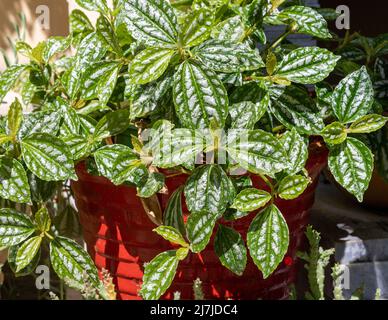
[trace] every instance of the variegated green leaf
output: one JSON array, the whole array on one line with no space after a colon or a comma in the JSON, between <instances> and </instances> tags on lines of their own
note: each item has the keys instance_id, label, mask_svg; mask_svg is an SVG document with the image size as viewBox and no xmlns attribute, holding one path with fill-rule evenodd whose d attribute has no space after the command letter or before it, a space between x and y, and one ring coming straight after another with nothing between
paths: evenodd
<instances>
[{"instance_id":1,"label":"variegated green leaf","mask_svg":"<svg viewBox=\"0 0 388 320\"><path fill-rule=\"evenodd\" d=\"M28 169L41 179L47 181L60 181L70 179L77 180L74 168L74 164L72 159L72 155L66 144L58 138L48 134L42 133L36 133L24 138L21 142L22 155Z\"/></svg>"},{"instance_id":2,"label":"variegated green leaf","mask_svg":"<svg viewBox=\"0 0 388 320\"><path fill-rule=\"evenodd\" d=\"M24 105L29 105L34 97L35 94L37 90L37 88L28 78L24 84L21 91L22 101Z\"/></svg>"},{"instance_id":3,"label":"variegated green leaf","mask_svg":"<svg viewBox=\"0 0 388 320\"><path fill-rule=\"evenodd\" d=\"M28 66L26 65L15 65L6 69L0 76L0 101L2 101L7 93L13 88L16 82L22 74L23 72L27 70Z\"/></svg>"},{"instance_id":4,"label":"variegated green leaf","mask_svg":"<svg viewBox=\"0 0 388 320\"><path fill-rule=\"evenodd\" d=\"M192 129L201 128L210 128L210 124L213 118L223 128L228 113L228 98L226 90L216 74L212 71L199 64L192 61L186 61L180 66L175 75L174 88L173 87L175 108L178 116L184 126Z\"/></svg>"},{"instance_id":5,"label":"variegated green leaf","mask_svg":"<svg viewBox=\"0 0 388 320\"><path fill-rule=\"evenodd\" d=\"M177 257L177 250L172 250L161 253L157 256L150 262L146 264L144 271L143 282L140 294L144 300L156 300L160 298L166 291L170 286L175 276L178 265L179 260Z\"/></svg>"},{"instance_id":6,"label":"variegated green leaf","mask_svg":"<svg viewBox=\"0 0 388 320\"><path fill-rule=\"evenodd\" d=\"M231 128L236 129L253 129L255 124L261 119L266 112L269 104L269 96L265 96L259 103L254 103L250 101L246 101L234 104L229 107L229 111L231 118L232 122L231 124Z\"/></svg>"},{"instance_id":7,"label":"variegated green leaf","mask_svg":"<svg viewBox=\"0 0 388 320\"><path fill-rule=\"evenodd\" d=\"M239 233L233 229L219 224L215 238L214 247L216 253L220 260L221 264L240 277L242 275L245 269L247 261L247 252L244 241Z\"/></svg>"},{"instance_id":8,"label":"variegated green leaf","mask_svg":"<svg viewBox=\"0 0 388 320\"><path fill-rule=\"evenodd\" d=\"M187 237L190 242L190 247L192 252L198 253L204 250L209 243L211 236L212 236L214 227L218 217L211 213L205 212L198 212L196 213L191 213L188 218L186 223Z\"/></svg>"},{"instance_id":9,"label":"variegated green leaf","mask_svg":"<svg viewBox=\"0 0 388 320\"><path fill-rule=\"evenodd\" d=\"M187 242L185 240L180 232L173 227L169 226L159 226L159 227L153 230L155 232L166 240L179 245L183 247L187 247L189 246Z\"/></svg>"},{"instance_id":10,"label":"variegated green leaf","mask_svg":"<svg viewBox=\"0 0 388 320\"><path fill-rule=\"evenodd\" d=\"M114 27L106 17L102 15L101 14L97 21L96 26L97 35L99 36L101 41L112 51L116 53L120 56L122 55L122 50L120 46L119 41L115 33Z\"/></svg>"},{"instance_id":11,"label":"variegated green leaf","mask_svg":"<svg viewBox=\"0 0 388 320\"><path fill-rule=\"evenodd\" d=\"M214 20L214 13L206 9L200 9L189 15L185 21L184 25L181 32L181 41L183 46L190 47L196 46L200 44L209 38L211 30Z\"/></svg>"},{"instance_id":12,"label":"variegated green leaf","mask_svg":"<svg viewBox=\"0 0 388 320\"><path fill-rule=\"evenodd\" d=\"M173 76L170 72L166 72L163 76L156 81L154 81L146 85L139 85L127 84L127 89L130 87L135 87L135 89L131 90L130 101L130 115L131 119L146 117L156 112L160 109L163 104L165 98L168 97L169 98L173 82Z\"/></svg>"},{"instance_id":13,"label":"variegated green leaf","mask_svg":"<svg viewBox=\"0 0 388 320\"><path fill-rule=\"evenodd\" d=\"M334 145L343 143L346 140L347 136L347 130L345 126L339 122L333 122L327 126L323 129L321 134L324 139L326 143Z\"/></svg>"},{"instance_id":14,"label":"variegated green leaf","mask_svg":"<svg viewBox=\"0 0 388 320\"><path fill-rule=\"evenodd\" d=\"M305 177L306 176L298 175L294 175L292 176L288 176L283 179L282 180L279 184L278 191L279 197L286 200L292 200L298 198L306 189L310 183L310 179Z\"/></svg>"},{"instance_id":15,"label":"variegated green leaf","mask_svg":"<svg viewBox=\"0 0 388 320\"><path fill-rule=\"evenodd\" d=\"M20 245L13 246L8 249L8 261L7 261L10 268L15 274L16 277L23 277L29 275L37 270L36 269L36 268L40 260L41 254L41 250L38 250L37 254L35 255L33 259L26 267L21 270L17 272L17 267L16 263L17 253L21 245L19 244Z\"/></svg>"},{"instance_id":16,"label":"variegated green leaf","mask_svg":"<svg viewBox=\"0 0 388 320\"><path fill-rule=\"evenodd\" d=\"M279 20L286 23L294 23L297 27L297 32L308 34L323 39L332 38L332 37L328 29L327 23L323 16L313 9L308 7L300 6L292 6L288 7L281 11L277 18Z\"/></svg>"},{"instance_id":17,"label":"variegated green leaf","mask_svg":"<svg viewBox=\"0 0 388 320\"><path fill-rule=\"evenodd\" d=\"M262 173L272 175L283 170L287 166L286 155L282 146L278 140L271 134L261 130L248 130L240 133L230 134L228 137L228 143L225 149L229 154L231 158L237 162L240 166L249 171L255 173Z\"/></svg>"},{"instance_id":18,"label":"variegated green leaf","mask_svg":"<svg viewBox=\"0 0 388 320\"><path fill-rule=\"evenodd\" d=\"M335 55L328 50L316 47L308 47L304 48L298 48L285 55L282 60L275 69L275 74L278 76L283 77L295 83L310 84L314 84L323 80L328 77L330 73L334 70L336 64L340 57Z\"/></svg>"},{"instance_id":19,"label":"variegated green leaf","mask_svg":"<svg viewBox=\"0 0 388 320\"><path fill-rule=\"evenodd\" d=\"M385 117L377 114L371 114L363 117L352 123L349 129L349 132L354 133L370 133L378 130L382 128L387 122L388 118Z\"/></svg>"},{"instance_id":20,"label":"variegated green leaf","mask_svg":"<svg viewBox=\"0 0 388 320\"><path fill-rule=\"evenodd\" d=\"M83 8L90 11L96 11L109 12L106 0L76 0L77 4Z\"/></svg>"},{"instance_id":21,"label":"variegated green leaf","mask_svg":"<svg viewBox=\"0 0 388 320\"><path fill-rule=\"evenodd\" d=\"M51 224L51 219L48 210L44 207L43 206L35 215L35 222L39 231L43 232L41 233L47 232L50 230Z\"/></svg>"},{"instance_id":22,"label":"variegated green leaf","mask_svg":"<svg viewBox=\"0 0 388 320\"><path fill-rule=\"evenodd\" d=\"M103 60L102 62L98 62L89 66L83 75L83 78L81 90L81 95L82 99L87 100L92 100L98 98L102 105L107 104L111 96L116 85L117 80L121 65L119 62L111 61L107 62Z\"/></svg>"},{"instance_id":23,"label":"variegated green leaf","mask_svg":"<svg viewBox=\"0 0 388 320\"><path fill-rule=\"evenodd\" d=\"M285 90L279 97L272 98L272 102L270 106L270 110L279 121L290 130L295 127L300 133L311 134L319 134L324 127L324 124L319 111L313 101L309 96L305 89L294 86L288 86Z\"/></svg>"},{"instance_id":24,"label":"variegated green leaf","mask_svg":"<svg viewBox=\"0 0 388 320\"><path fill-rule=\"evenodd\" d=\"M209 40L194 50L194 55L203 63L214 71L229 73L240 72L258 69L265 66L258 50L252 49L247 44L235 43L229 41L213 40Z\"/></svg>"},{"instance_id":25,"label":"variegated green leaf","mask_svg":"<svg viewBox=\"0 0 388 320\"><path fill-rule=\"evenodd\" d=\"M13 201L17 203L31 203L31 198L30 189L26 173L24 168L22 164L15 159L5 156L0 156L0 197Z\"/></svg>"},{"instance_id":26,"label":"variegated green leaf","mask_svg":"<svg viewBox=\"0 0 388 320\"><path fill-rule=\"evenodd\" d=\"M27 136L36 133L45 133L55 135L59 132L62 116L62 112L58 111L43 111L31 113L25 116L20 129L18 133L18 139L22 139Z\"/></svg>"},{"instance_id":27,"label":"variegated green leaf","mask_svg":"<svg viewBox=\"0 0 388 320\"><path fill-rule=\"evenodd\" d=\"M182 202L182 196L183 188L181 187L175 190L169 199L165 210L163 214L163 221L164 225L173 227L177 230L182 234L186 234L183 217Z\"/></svg>"},{"instance_id":28,"label":"variegated green leaf","mask_svg":"<svg viewBox=\"0 0 388 320\"><path fill-rule=\"evenodd\" d=\"M135 185L140 185L145 183L148 176L148 171L137 155L133 150L128 147L123 145L116 144L114 145L109 145L101 148L94 153L96 163L99 173L103 176L111 180L114 184L119 185L125 182L129 182Z\"/></svg>"},{"instance_id":29,"label":"variegated green leaf","mask_svg":"<svg viewBox=\"0 0 388 320\"><path fill-rule=\"evenodd\" d=\"M166 46L171 47L177 43L178 33L177 29L178 25L177 19L173 9L168 1L164 0L128 0L123 3L123 8L125 12L125 22L133 37L144 41L152 46Z\"/></svg>"},{"instance_id":30,"label":"variegated green leaf","mask_svg":"<svg viewBox=\"0 0 388 320\"><path fill-rule=\"evenodd\" d=\"M95 31L86 36L81 42L78 47L77 53L72 68L63 75L62 80L69 96L74 99L78 93L80 89L82 82L83 77L82 76L86 70L88 66L101 60L101 58L105 55L106 51L105 46Z\"/></svg>"},{"instance_id":31,"label":"variegated green leaf","mask_svg":"<svg viewBox=\"0 0 388 320\"><path fill-rule=\"evenodd\" d=\"M188 129L177 129L173 130L164 130L162 134L154 137L151 143L151 147L153 158L153 164L158 167L163 168L170 168L184 164L188 164L193 165L195 162L198 154L204 150L205 146L205 139L203 135L196 131Z\"/></svg>"},{"instance_id":32,"label":"variegated green leaf","mask_svg":"<svg viewBox=\"0 0 388 320\"><path fill-rule=\"evenodd\" d=\"M17 134L21 126L21 124L23 120L23 109L19 101L19 100L16 99L11 105L9 108L8 113L7 125L8 129L8 134L14 139L16 139Z\"/></svg>"},{"instance_id":33,"label":"variegated green leaf","mask_svg":"<svg viewBox=\"0 0 388 320\"><path fill-rule=\"evenodd\" d=\"M223 21L218 24L212 31L212 37L222 41L231 41L236 43L240 42L244 35L246 30L245 26L242 20L241 16L234 16Z\"/></svg>"},{"instance_id":34,"label":"variegated green leaf","mask_svg":"<svg viewBox=\"0 0 388 320\"><path fill-rule=\"evenodd\" d=\"M132 62L129 67L129 82L136 84L146 84L152 81L156 80L163 75L167 68L171 59L175 52L175 51L169 49L153 48L147 48L141 52L136 56Z\"/></svg>"},{"instance_id":35,"label":"variegated green leaf","mask_svg":"<svg viewBox=\"0 0 388 320\"><path fill-rule=\"evenodd\" d=\"M263 274L264 279L268 278L275 270L283 259L287 251L289 243L289 232L287 224L281 212L275 205L271 205L256 216L249 228L247 236L247 242L250 254L254 262Z\"/></svg>"},{"instance_id":36,"label":"variegated green leaf","mask_svg":"<svg viewBox=\"0 0 388 320\"><path fill-rule=\"evenodd\" d=\"M88 253L79 245L74 241L70 239L62 237L57 237L52 241L50 243L50 260L53 268L57 275L67 283L71 287L80 290L85 287L86 282L95 288L99 288L101 285L98 275L98 271Z\"/></svg>"},{"instance_id":37,"label":"variegated green leaf","mask_svg":"<svg viewBox=\"0 0 388 320\"><path fill-rule=\"evenodd\" d=\"M93 32L94 28L92 24L87 16L83 11L76 9L71 12L69 20L70 26L70 30L72 34L87 33Z\"/></svg>"},{"instance_id":38,"label":"variegated green leaf","mask_svg":"<svg viewBox=\"0 0 388 320\"><path fill-rule=\"evenodd\" d=\"M35 257L39 252L42 241L42 237L40 236L35 236L25 241L18 249L15 262L17 267L16 269L16 273L18 273L24 269L33 261Z\"/></svg>"},{"instance_id":39,"label":"variegated green leaf","mask_svg":"<svg viewBox=\"0 0 388 320\"><path fill-rule=\"evenodd\" d=\"M288 162L287 163L287 167L286 171L290 174L295 174L303 170L309 155L307 139L305 139L299 134L294 127L291 131L287 131L281 138L280 140L287 155Z\"/></svg>"},{"instance_id":40,"label":"variegated green leaf","mask_svg":"<svg viewBox=\"0 0 388 320\"><path fill-rule=\"evenodd\" d=\"M29 218L24 214L18 212L12 209L2 208L4 209L0 209L0 247L8 247L17 245L27 239L35 232L35 228L33 224Z\"/></svg>"},{"instance_id":41,"label":"variegated green leaf","mask_svg":"<svg viewBox=\"0 0 388 320\"><path fill-rule=\"evenodd\" d=\"M94 148L94 145L90 142L88 137L85 137L81 135L68 135L61 138L65 142L69 149L72 155L74 161L75 161L79 160L92 152Z\"/></svg>"},{"instance_id":42,"label":"variegated green leaf","mask_svg":"<svg viewBox=\"0 0 388 320\"><path fill-rule=\"evenodd\" d=\"M62 119L63 121L60 129L61 135L75 135L79 134L81 126L81 121L75 109L71 107L70 106L67 101L59 97L57 99L57 104L58 108L60 108L62 112Z\"/></svg>"},{"instance_id":43,"label":"variegated green leaf","mask_svg":"<svg viewBox=\"0 0 388 320\"><path fill-rule=\"evenodd\" d=\"M57 36L59 37L50 37L46 42L45 48L43 52L43 57L44 61L49 62L52 57L59 53L63 52L69 48L71 39L68 37L61 37Z\"/></svg>"},{"instance_id":44,"label":"variegated green leaf","mask_svg":"<svg viewBox=\"0 0 388 320\"><path fill-rule=\"evenodd\" d=\"M247 188L240 192L234 200L233 205L230 207L239 210L237 211L246 212L251 212L263 207L272 199L272 195L265 191L253 188Z\"/></svg>"},{"instance_id":45,"label":"variegated green leaf","mask_svg":"<svg viewBox=\"0 0 388 320\"><path fill-rule=\"evenodd\" d=\"M339 184L356 197L362 203L364 193L367 189L372 175L374 164L374 159L373 155L367 146L359 140L349 137L345 142L340 145L337 145L331 148L329 155L329 168L334 177Z\"/></svg>"},{"instance_id":46,"label":"variegated green leaf","mask_svg":"<svg viewBox=\"0 0 388 320\"><path fill-rule=\"evenodd\" d=\"M159 173L151 173L148 177L148 178L144 185L139 186L137 189L137 195L140 197L144 198L148 198L152 196L158 192L164 187L165 179L164 175Z\"/></svg>"},{"instance_id":47,"label":"variegated green leaf","mask_svg":"<svg viewBox=\"0 0 388 320\"><path fill-rule=\"evenodd\" d=\"M333 112L341 123L349 123L357 120L368 113L372 106L374 99L373 85L367 71L366 67L362 67L361 69L352 73L342 80L335 89L333 94L332 101Z\"/></svg>"},{"instance_id":48,"label":"variegated green leaf","mask_svg":"<svg viewBox=\"0 0 388 320\"><path fill-rule=\"evenodd\" d=\"M220 217L227 208L229 203L235 194L234 187L229 178L221 167L221 166L213 164L215 165L206 165L196 168L187 181L185 187L184 191L187 207L190 213L208 213L216 217Z\"/></svg>"}]
</instances>

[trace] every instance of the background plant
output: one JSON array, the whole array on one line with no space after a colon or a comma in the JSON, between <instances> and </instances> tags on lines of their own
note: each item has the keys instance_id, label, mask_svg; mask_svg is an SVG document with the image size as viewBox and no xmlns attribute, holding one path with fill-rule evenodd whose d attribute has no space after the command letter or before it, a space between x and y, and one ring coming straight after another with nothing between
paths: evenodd
<instances>
[{"instance_id":1,"label":"background plant","mask_svg":"<svg viewBox=\"0 0 388 320\"><path fill-rule=\"evenodd\" d=\"M292 2L259 0L247 1L230 0L170 2L163 0L114 0L112 8L103 0L77 0L84 9L100 12L96 25L92 25L85 13L76 9L70 16L71 34L68 38L54 37L33 47L23 42L18 43L18 52L31 60L29 64L11 66L0 76L0 99L19 82L23 82L22 101L13 101L0 126L1 162L0 197L32 208L28 215L9 208L0 209L0 246L14 248L17 272L33 264L42 245L49 245L52 268L70 285L81 290L88 283L98 290L100 296L109 298L90 257L76 242L61 235L47 208L48 197L43 196L51 185L77 179L75 164L86 162L89 173L104 176L117 185L126 184L135 187L146 208L155 205L157 192L166 192L164 168L189 175L185 185L173 192L165 212L153 212L152 220L161 225L154 230L164 238L178 245L177 249L161 253L146 265L141 295L146 299L157 299L167 290L174 278L179 262L205 249L215 229L215 251L223 265L237 275L243 274L249 254L265 278L269 277L283 259L289 245L289 233L286 221L275 203L276 199L292 200L298 198L311 182L304 167L308 156L308 137L323 137L330 150L329 167L339 183L361 201L370 180L374 162L372 153L358 136L381 128L387 119L373 110L374 92L367 70L363 67L347 75L332 92L318 86L334 69L340 57L320 47L297 48L282 43L291 33L303 33L320 38L331 38L325 19L315 10ZM248 231L247 241L229 223L252 213L256 214ZM286 25L286 32L272 43L267 41L263 28L268 25ZM233 175L239 167L260 178L268 185L262 190L254 188L250 177ZM184 224L181 202L183 194L190 214ZM307 85L316 85L317 99L312 99ZM323 113L320 101L324 101L330 116ZM23 114L23 107L33 106L33 112ZM64 54L70 49L74 54Z\"/></svg>"}]
</instances>

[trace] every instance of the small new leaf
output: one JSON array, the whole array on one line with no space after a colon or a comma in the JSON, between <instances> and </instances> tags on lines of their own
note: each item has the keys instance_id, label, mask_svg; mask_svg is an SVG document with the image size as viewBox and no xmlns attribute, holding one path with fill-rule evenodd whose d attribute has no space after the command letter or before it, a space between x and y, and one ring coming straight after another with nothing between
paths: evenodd
<instances>
[{"instance_id":1,"label":"small new leaf","mask_svg":"<svg viewBox=\"0 0 388 320\"><path fill-rule=\"evenodd\" d=\"M153 230L155 232L166 240L171 242L175 244L181 245L183 247L189 247L189 245L185 240L179 231L174 228L175 227L167 226L159 226L159 227Z\"/></svg>"},{"instance_id":2,"label":"small new leaf","mask_svg":"<svg viewBox=\"0 0 388 320\"><path fill-rule=\"evenodd\" d=\"M349 128L349 132L352 133L369 133L377 131L383 127L387 122L388 118L377 114L370 114L363 117L352 123L350 127Z\"/></svg>"},{"instance_id":3,"label":"small new leaf","mask_svg":"<svg viewBox=\"0 0 388 320\"><path fill-rule=\"evenodd\" d=\"M22 244L17 252L16 259L16 273L17 273L24 269L33 261L35 257L38 253L39 252L42 241L42 237L40 236L36 236L29 239Z\"/></svg>"},{"instance_id":4,"label":"small new leaf","mask_svg":"<svg viewBox=\"0 0 388 320\"><path fill-rule=\"evenodd\" d=\"M285 200L292 200L298 198L306 189L310 183L310 179L305 177L306 176L298 175L294 175L292 176L288 176L283 179L280 183L278 189L278 193L279 197Z\"/></svg>"},{"instance_id":5,"label":"small new leaf","mask_svg":"<svg viewBox=\"0 0 388 320\"><path fill-rule=\"evenodd\" d=\"M346 140L347 136L347 130L345 126L339 122L334 122L326 126L322 131L322 136L324 139L326 143L334 145L336 144L340 144Z\"/></svg>"},{"instance_id":6,"label":"small new leaf","mask_svg":"<svg viewBox=\"0 0 388 320\"><path fill-rule=\"evenodd\" d=\"M240 192L235 199L231 207L239 211L244 212L251 212L263 207L272 199L272 195L265 191L253 188L248 188Z\"/></svg>"}]
</instances>

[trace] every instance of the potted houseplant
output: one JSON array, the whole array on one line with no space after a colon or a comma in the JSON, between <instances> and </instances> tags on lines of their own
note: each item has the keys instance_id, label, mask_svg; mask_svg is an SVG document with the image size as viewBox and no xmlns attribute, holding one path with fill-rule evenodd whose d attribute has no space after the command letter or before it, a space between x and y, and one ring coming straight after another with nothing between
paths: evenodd
<instances>
[{"instance_id":1,"label":"potted houseplant","mask_svg":"<svg viewBox=\"0 0 388 320\"><path fill-rule=\"evenodd\" d=\"M72 180L72 186L89 251L99 268L110 271L120 298L154 299L171 296L174 289L179 290L184 298L191 298L192 281L200 276L207 298L284 298L295 273L293 261L308 220L307 212L313 202L316 178L328 159L331 172L341 185L361 200L369 182L373 169L373 155L366 145L357 138L357 134L375 131L385 124L386 118L372 112L373 88L366 68L360 68L343 79L326 100L334 116L327 119L305 86L321 82L332 72L339 58L328 50L317 47L299 48L281 44L290 33L304 33L321 38L330 38L325 19L309 7L282 5L284 1L206 1L116 0L110 8L104 0L77 0L84 9L100 12L95 27L83 12L76 10L70 16L71 34L68 38L51 38L33 48L25 43L18 43L18 51L31 59L30 64L11 66L0 76L0 97L13 88L20 86L24 104L33 106L32 112L23 115L21 103L16 100L3 120L1 137L1 181L0 196L14 202L30 204L29 215L5 208L0 210L0 247L12 248L11 260L19 271L34 263L41 245L49 244L52 266L59 276L75 287L94 286L103 298L108 295L89 256L73 241L60 235L45 205L48 183ZM285 24L286 32L273 42L267 42L263 28L265 24ZM74 55L62 54L70 47L74 49Z\"/></svg>"},{"instance_id":2,"label":"potted houseplant","mask_svg":"<svg viewBox=\"0 0 388 320\"><path fill-rule=\"evenodd\" d=\"M358 33L353 33L347 32L344 38L336 36L331 40L337 44L334 52L342 57L338 63L334 71L339 77L344 77L365 65L371 78L374 87L375 99L373 109L377 112L386 115L388 106L388 82L387 78L388 66L387 56L388 52L388 38L387 34L382 34L376 37L366 37ZM362 137L364 142L372 149L375 156L375 169L373 173L370 185L365 194L363 203L372 207L383 208L388 208L388 203L384 196L388 191L388 177L387 160L388 136L387 127L385 126L372 134L366 135ZM326 82L324 92L330 91L330 85ZM324 105L324 101L320 102Z\"/></svg>"}]
</instances>

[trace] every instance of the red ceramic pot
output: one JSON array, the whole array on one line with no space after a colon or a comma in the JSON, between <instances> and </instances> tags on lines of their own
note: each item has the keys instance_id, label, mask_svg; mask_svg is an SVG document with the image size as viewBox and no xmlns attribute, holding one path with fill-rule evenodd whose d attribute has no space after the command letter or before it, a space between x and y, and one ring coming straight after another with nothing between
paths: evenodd
<instances>
[{"instance_id":1,"label":"red ceramic pot","mask_svg":"<svg viewBox=\"0 0 388 320\"><path fill-rule=\"evenodd\" d=\"M172 245L153 232L154 226L145 213L140 200L136 197L136 189L126 186L115 186L103 177L92 176L87 173L83 164L76 167L79 180L72 185L88 250L100 270L103 268L109 271L113 277L119 299L141 299L138 294L142 281L144 264L163 251L172 249ZM289 285L294 282L297 268L295 264L296 254L300 247L304 238L304 232L309 220L308 211L313 204L318 175L327 163L327 149L314 147L310 151L307 167L313 182L301 197L292 201L284 201L280 200L276 202L286 219L290 230L290 245L286 257L272 276L265 280L251 259L249 258L245 272L240 278L236 276L221 265L213 249L212 241L201 254L193 254L181 263L173 284L163 298L171 299L174 292L179 291L182 299L193 299L192 287L194 279L202 279L205 299L287 299ZM246 233L254 214L230 224L246 238ZM170 194L187 180L185 176L178 176L165 181ZM162 209L166 207L169 195L158 195ZM254 177L254 185L263 187L263 182Z\"/></svg>"}]
</instances>

